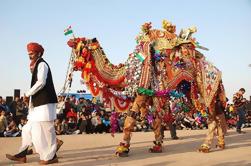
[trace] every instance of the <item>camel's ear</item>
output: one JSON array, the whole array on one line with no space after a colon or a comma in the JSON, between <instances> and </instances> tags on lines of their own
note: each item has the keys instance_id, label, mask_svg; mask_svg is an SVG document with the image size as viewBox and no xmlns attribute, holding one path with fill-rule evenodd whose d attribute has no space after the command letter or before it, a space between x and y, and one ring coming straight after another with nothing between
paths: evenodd
<instances>
[{"instance_id":1,"label":"camel's ear","mask_svg":"<svg viewBox=\"0 0 251 166\"><path fill-rule=\"evenodd\" d=\"M180 38L182 38L182 34L184 33L182 28L179 35Z\"/></svg>"},{"instance_id":2,"label":"camel's ear","mask_svg":"<svg viewBox=\"0 0 251 166\"><path fill-rule=\"evenodd\" d=\"M74 40L70 39L67 43L69 47L74 48L76 48L76 42Z\"/></svg>"},{"instance_id":3,"label":"camel's ear","mask_svg":"<svg viewBox=\"0 0 251 166\"><path fill-rule=\"evenodd\" d=\"M97 40L98 39L94 38L92 40L93 43L97 42Z\"/></svg>"}]
</instances>

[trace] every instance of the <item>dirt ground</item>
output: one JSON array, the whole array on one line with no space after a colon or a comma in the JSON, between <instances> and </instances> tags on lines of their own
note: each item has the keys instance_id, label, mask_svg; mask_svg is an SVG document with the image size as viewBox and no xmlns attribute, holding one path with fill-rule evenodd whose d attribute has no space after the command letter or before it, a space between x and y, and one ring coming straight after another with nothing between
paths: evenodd
<instances>
[{"instance_id":1,"label":"dirt ground","mask_svg":"<svg viewBox=\"0 0 251 166\"><path fill-rule=\"evenodd\" d=\"M226 149L222 150L216 149L214 144L210 153L205 154L197 152L197 149L205 138L206 130L178 130L177 133L180 138L179 140L171 140L169 131L165 131L164 148L163 153L157 154L152 154L147 151L152 146L153 134L152 132L139 132L133 133L131 148L129 157L119 158L114 155L114 151L122 138L122 134L116 134L114 139L110 134L71 135L57 136L65 142L58 153L59 163L53 165L62 165L66 166L71 165L80 166L109 165L118 166L122 165L131 166L138 166L142 165L147 166L163 166L167 165L174 166L245 166L251 166L251 128L245 128L246 134L237 134L234 130L230 130L226 138ZM28 156L28 163L24 164L17 164L16 162L10 161L5 158L5 154L8 153L12 154L16 153L21 143L21 137L17 138L0 138L0 165L38 165L39 155L35 154Z\"/></svg>"}]
</instances>

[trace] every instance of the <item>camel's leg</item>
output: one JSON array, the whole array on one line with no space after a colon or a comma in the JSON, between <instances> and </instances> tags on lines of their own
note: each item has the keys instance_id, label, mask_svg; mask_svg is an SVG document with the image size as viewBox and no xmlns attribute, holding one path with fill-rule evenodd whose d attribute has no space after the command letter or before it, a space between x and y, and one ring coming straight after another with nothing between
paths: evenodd
<instances>
[{"instance_id":1,"label":"camel's leg","mask_svg":"<svg viewBox=\"0 0 251 166\"><path fill-rule=\"evenodd\" d=\"M224 91L221 87L216 93L217 93L214 99L215 101L212 102L209 108L208 130L208 133L206 139L204 143L199 150L200 151L205 152L209 152L210 148L211 143L212 145L212 141L215 133L216 134L218 135L218 144L216 147L223 149L225 148L224 134L226 133L226 129L227 127L223 110L215 110L220 108L216 107L219 103L219 98L222 105L223 107L225 104L225 96Z\"/></svg>"},{"instance_id":2,"label":"camel's leg","mask_svg":"<svg viewBox=\"0 0 251 166\"><path fill-rule=\"evenodd\" d=\"M127 116L125 120L123 134L124 132L123 141L119 144L121 145L117 148L116 153L117 155L122 157L123 156L127 156L127 155L129 152L130 143L131 137L131 133L133 130L135 123L136 120L135 120L139 112L140 111L145 109L145 106L146 96L140 95L138 95L135 100L132 106L132 107L128 112Z\"/></svg>"},{"instance_id":3,"label":"camel's leg","mask_svg":"<svg viewBox=\"0 0 251 166\"><path fill-rule=\"evenodd\" d=\"M160 104L158 98L154 97L156 98L153 98L153 102L155 109L153 125L153 129L155 136L154 146L148 150L153 153L161 153L162 151L162 143L163 135L161 133L162 128L161 124L162 122L159 114L161 113L157 111L161 110L160 109Z\"/></svg>"},{"instance_id":4,"label":"camel's leg","mask_svg":"<svg viewBox=\"0 0 251 166\"><path fill-rule=\"evenodd\" d=\"M204 142L198 150L201 152L203 152L208 153L211 147L210 147L212 143L216 129L217 129L217 123L214 115L209 115L208 124L208 130L207 135L204 141Z\"/></svg>"},{"instance_id":5,"label":"camel's leg","mask_svg":"<svg viewBox=\"0 0 251 166\"><path fill-rule=\"evenodd\" d=\"M133 115L129 115L131 116L127 116L125 120L124 127L124 131L123 129L124 134L123 138L123 142L127 144L130 144L131 136L131 132L132 132L134 128L135 122L136 117ZM134 113L136 112L131 112Z\"/></svg>"},{"instance_id":6,"label":"camel's leg","mask_svg":"<svg viewBox=\"0 0 251 166\"><path fill-rule=\"evenodd\" d=\"M209 150L213 140L215 131L217 126L216 122L215 120L211 120L208 124L208 132L205 140L201 147L207 147L208 149Z\"/></svg>"},{"instance_id":7,"label":"camel's leg","mask_svg":"<svg viewBox=\"0 0 251 166\"><path fill-rule=\"evenodd\" d=\"M217 131L217 133L218 145L215 146L221 148L219 149L224 149L225 147L225 142L224 137L225 129L222 123L224 123L225 118L224 117L224 113L222 117L222 115L216 115L216 117L212 119L209 119L208 127L208 131L207 136L204 142L199 149L199 151L204 152L209 152L213 139L214 136Z\"/></svg>"},{"instance_id":8,"label":"camel's leg","mask_svg":"<svg viewBox=\"0 0 251 166\"><path fill-rule=\"evenodd\" d=\"M148 109L147 109L145 104L144 103L140 109L140 113L141 113L140 117L143 118L147 115L148 111Z\"/></svg>"},{"instance_id":9,"label":"camel's leg","mask_svg":"<svg viewBox=\"0 0 251 166\"><path fill-rule=\"evenodd\" d=\"M161 132L161 118L160 120L159 116L156 116L153 122L153 129L155 136L154 146L148 150L151 152L154 153L161 153L162 151L162 140L163 138Z\"/></svg>"},{"instance_id":10,"label":"camel's leg","mask_svg":"<svg viewBox=\"0 0 251 166\"><path fill-rule=\"evenodd\" d=\"M129 148L130 148L131 133L133 130L135 123L135 118L137 118L133 115L136 115L136 112L131 112L131 114L126 117L124 124L124 131L123 129L124 135L123 140L117 148L116 151L116 155L120 157L124 157L128 156L128 154L130 150Z\"/></svg>"},{"instance_id":11,"label":"camel's leg","mask_svg":"<svg viewBox=\"0 0 251 166\"><path fill-rule=\"evenodd\" d=\"M216 116L217 124L217 132L218 138L217 136L218 141L218 145L215 146L218 147L221 149L225 149L225 145L224 134L225 136L227 125L226 127L225 115L223 114L218 115Z\"/></svg>"}]
</instances>

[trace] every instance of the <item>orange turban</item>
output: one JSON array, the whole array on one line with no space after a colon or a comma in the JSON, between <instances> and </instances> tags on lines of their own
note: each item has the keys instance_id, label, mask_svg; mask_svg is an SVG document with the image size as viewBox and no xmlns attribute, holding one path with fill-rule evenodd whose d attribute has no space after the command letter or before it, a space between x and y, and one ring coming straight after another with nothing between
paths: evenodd
<instances>
[{"instance_id":1,"label":"orange turban","mask_svg":"<svg viewBox=\"0 0 251 166\"><path fill-rule=\"evenodd\" d=\"M34 42L30 42L32 43L27 44L27 51L30 52L35 52L42 53L43 55L44 50L42 46L39 44Z\"/></svg>"}]
</instances>

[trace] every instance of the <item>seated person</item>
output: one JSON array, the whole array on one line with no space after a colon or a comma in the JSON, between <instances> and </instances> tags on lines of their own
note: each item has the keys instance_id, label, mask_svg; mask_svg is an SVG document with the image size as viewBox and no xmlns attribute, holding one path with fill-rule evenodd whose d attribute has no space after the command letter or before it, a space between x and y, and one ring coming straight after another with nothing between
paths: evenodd
<instances>
[{"instance_id":1,"label":"seated person","mask_svg":"<svg viewBox=\"0 0 251 166\"><path fill-rule=\"evenodd\" d=\"M104 125L104 131L107 133L111 132L109 131L110 129L110 120L108 115L106 114L105 114L103 119L102 122Z\"/></svg>"},{"instance_id":2,"label":"seated person","mask_svg":"<svg viewBox=\"0 0 251 166\"><path fill-rule=\"evenodd\" d=\"M62 124L60 119L56 119L54 124L56 133L56 135L60 135L64 134L64 131L63 124Z\"/></svg>"},{"instance_id":3,"label":"seated person","mask_svg":"<svg viewBox=\"0 0 251 166\"><path fill-rule=\"evenodd\" d=\"M7 137L16 137L19 133L19 132L18 128L14 120L12 119L11 118L9 125L7 127L5 133L4 131L4 136Z\"/></svg>"},{"instance_id":4,"label":"seated person","mask_svg":"<svg viewBox=\"0 0 251 166\"><path fill-rule=\"evenodd\" d=\"M68 124L67 122L67 127L66 134L78 134L79 133L79 129L77 132L77 124L74 119L74 117L69 117Z\"/></svg>"},{"instance_id":5,"label":"seated person","mask_svg":"<svg viewBox=\"0 0 251 166\"><path fill-rule=\"evenodd\" d=\"M4 109L1 107L0 108L0 137L3 137L4 135L4 133L6 129L8 124L7 123L7 118L6 118Z\"/></svg>"},{"instance_id":6,"label":"seated person","mask_svg":"<svg viewBox=\"0 0 251 166\"><path fill-rule=\"evenodd\" d=\"M22 118L21 116L20 123L18 126L19 132L18 136L21 136L23 126L27 123L28 120L27 120L26 116L23 116Z\"/></svg>"}]
</instances>

